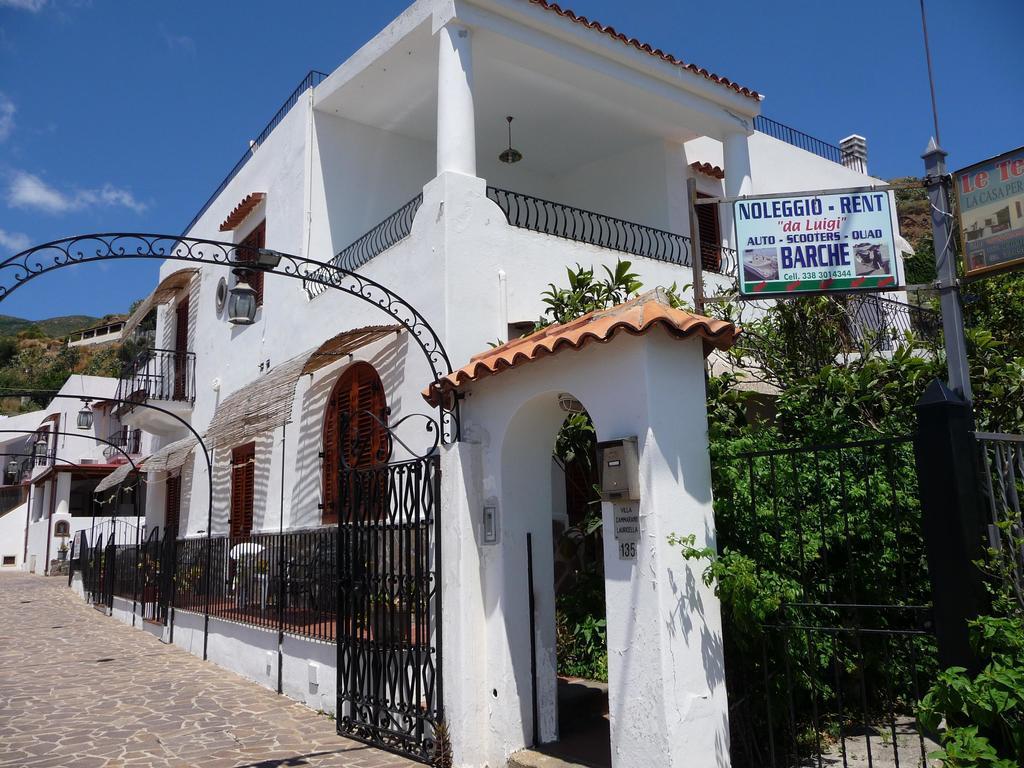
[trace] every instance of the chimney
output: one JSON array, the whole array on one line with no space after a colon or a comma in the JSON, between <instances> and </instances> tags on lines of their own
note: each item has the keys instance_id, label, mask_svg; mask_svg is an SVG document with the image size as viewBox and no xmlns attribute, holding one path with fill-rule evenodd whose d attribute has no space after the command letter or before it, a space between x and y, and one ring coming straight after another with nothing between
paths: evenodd
<instances>
[{"instance_id":1,"label":"chimney","mask_svg":"<svg viewBox=\"0 0 1024 768\"><path fill-rule=\"evenodd\" d=\"M855 134L853 134L841 140L839 145L841 152L841 161L844 166L859 173L867 174L867 154L866 141L865 137Z\"/></svg>"}]
</instances>

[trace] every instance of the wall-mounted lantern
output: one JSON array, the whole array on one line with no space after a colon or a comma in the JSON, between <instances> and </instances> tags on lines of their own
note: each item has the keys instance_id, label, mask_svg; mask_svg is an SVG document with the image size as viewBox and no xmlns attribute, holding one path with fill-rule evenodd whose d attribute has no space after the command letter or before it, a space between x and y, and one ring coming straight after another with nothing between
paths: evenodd
<instances>
[{"instance_id":1,"label":"wall-mounted lantern","mask_svg":"<svg viewBox=\"0 0 1024 768\"><path fill-rule=\"evenodd\" d=\"M235 285L231 288L228 303L228 321L234 325L253 325L257 308L256 293L255 289L247 282L248 272L240 269L233 271L237 278Z\"/></svg>"}]
</instances>

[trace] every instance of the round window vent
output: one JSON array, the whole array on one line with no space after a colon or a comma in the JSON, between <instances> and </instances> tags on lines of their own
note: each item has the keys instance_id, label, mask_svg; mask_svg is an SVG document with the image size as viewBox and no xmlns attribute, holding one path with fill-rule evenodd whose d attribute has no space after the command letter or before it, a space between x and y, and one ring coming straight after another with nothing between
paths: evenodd
<instances>
[{"instance_id":1,"label":"round window vent","mask_svg":"<svg viewBox=\"0 0 1024 768\"><path fill-rule=\"evenodd\" d=\"M216 305L216 310L219 315L222 312L225 306L228 294L228 286L226 278L222 276L218 282L215 295Z\"/></svg>"}]
</instances>

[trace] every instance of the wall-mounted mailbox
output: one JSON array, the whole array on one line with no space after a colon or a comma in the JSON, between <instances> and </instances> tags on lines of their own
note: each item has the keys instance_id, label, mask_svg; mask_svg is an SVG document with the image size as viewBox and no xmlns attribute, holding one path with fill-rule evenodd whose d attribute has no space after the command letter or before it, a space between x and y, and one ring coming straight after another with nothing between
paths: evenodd
<instances>
[{"instance_id":1,"label":"wall-mounted mailbox","mask_svg":"<svg viewBox=\"0 0 1024 768\"><path fill-rule=\"evenodd\" d=\"M633 500L640 500L638 461L638 442L636 436L597 443L598 461L602 499L610 502Z\"/></svg>"}]
</instances>

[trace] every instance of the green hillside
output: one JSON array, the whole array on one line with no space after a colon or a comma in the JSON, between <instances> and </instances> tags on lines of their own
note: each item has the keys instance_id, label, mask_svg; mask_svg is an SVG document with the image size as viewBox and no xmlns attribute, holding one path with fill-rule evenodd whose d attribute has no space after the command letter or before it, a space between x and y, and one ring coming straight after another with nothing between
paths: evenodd
<instances>
[{"instance_id":1,"label":"green hillside","mask_svg":"<svg viewBox=\"0 0 1024 768\"><path fill-rule=\"evenodd\" d=\"M95 325L101 322L100 318L82 315L59 316L38 321L34 321L6 315L0 315L0 336L14 336L23 331L36 330L46 337L55 338L62 338L75 331Z\"/></svg>"}]
</instances>

